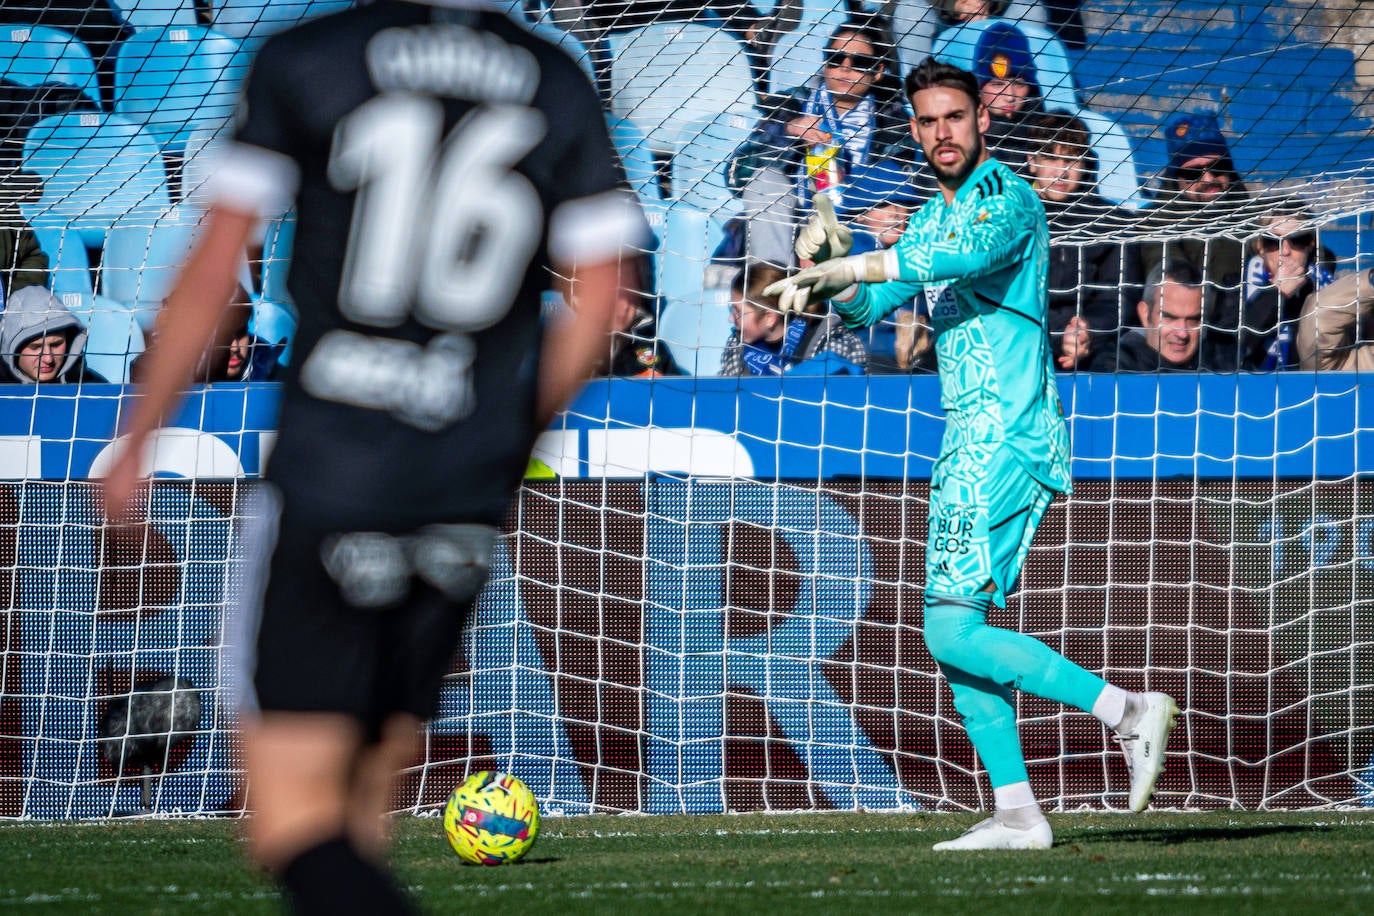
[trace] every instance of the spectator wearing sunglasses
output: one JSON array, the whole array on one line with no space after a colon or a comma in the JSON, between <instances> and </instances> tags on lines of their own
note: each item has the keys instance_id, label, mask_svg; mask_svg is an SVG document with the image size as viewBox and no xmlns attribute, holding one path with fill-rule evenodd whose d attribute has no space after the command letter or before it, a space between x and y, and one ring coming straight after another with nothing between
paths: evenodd
<instances>
[{"instance_id":1,"label":"spectator wearing sunglasses","mask_svg":"<svg viewBox=\"0 0 1374 916\"><path fill-rule=\"evenodd\" d=\"M1335 261L1319 247L1311 216L1298 204L1278 207L1272 215L1264 219L1262 233L1253 240L1255 254L1247 271L1246 292L1242 308L1239 332L1240 364L1243 369L1266 370L1297 368L1300 361L1296 340L1303 305L1308 298L1334 281L1328 265Z\"/></svg>"},{"instance_id":2,"label":"spectator wearing sunglasses","mask_svg":"<svg viewBox=\"0 0 1374 916\"><path fill-rule=\"evenodd\" d=\"M1142 214L1141 229L1152 238L1142 244L1142 267L1147 272L1166 259L1183 258L1202 268L1206 282L1213 285L1226 300L1234 304L1239 298L1246 258L1245 244L1237 239L1252 233L1255 220L1264 208L1253 200L1233 164L1230 148L1216 117L1208 113L1180 113L1167 120L1164 130L1168 158L1158 202ZM1219 310L1218 320L1235 315L1235 306Z\"/></svg>"},{"instance_id":3,"label":"spectator wearing sunglasses","mask_svg":"<svg viewBox=\"0 0 1374 916\"><path fill-rule=\"evenodd\" d=\"M749 257L781 265L795 265L793 239L798 221L810 209L813 195L824 192L838 205L851 172L868 163L906 150L904 166L910 166L908 117L897 80L889 71L890 48L883 30L862 19L847 21L831 34L821 72L797 90L765 100L765 114L730 166L731 184L739 189L747 225L746 250Z\"/></svg>"}]
</instances>

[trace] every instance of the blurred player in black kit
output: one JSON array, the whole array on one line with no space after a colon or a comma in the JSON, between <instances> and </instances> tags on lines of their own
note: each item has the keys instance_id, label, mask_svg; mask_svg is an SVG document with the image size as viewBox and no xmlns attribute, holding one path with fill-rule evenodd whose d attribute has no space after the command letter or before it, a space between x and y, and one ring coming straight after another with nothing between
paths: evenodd
<instances>
[{"instance_id":1,"label":"blurred player in black kit","mask_svg":"<svg viewBox=\"0 0 1374 916\"><path fill-rule=\"evenodd\" d=\"M280 431L267 474L271 524L250 547L263 555L255 594L246 596L259 614L246 644L255 666L241 717L253 856L283 883L299 913L400 912L409 905L386 871L386 819L395 773L414 759L421 723L435 712L440 686L488 569L492 544L536 437L575 393L603 353L619 288L621 253L645 244L648 228L624 181L594 90L570 57L487 8L381 0L283 32L263 45L245 85L235 137L213 182L208 222L158 320L158 341L125 430L126 448L104 482L105 510L113 522L132 522L145 444L180 397L208 340L221 334L242 254L259 217L296 205L298 224L289 287L302 316L292 364L285 370ZM562 324L544 327L539 306L553 269L577 309Z\"/></svg>"}]
</instances>

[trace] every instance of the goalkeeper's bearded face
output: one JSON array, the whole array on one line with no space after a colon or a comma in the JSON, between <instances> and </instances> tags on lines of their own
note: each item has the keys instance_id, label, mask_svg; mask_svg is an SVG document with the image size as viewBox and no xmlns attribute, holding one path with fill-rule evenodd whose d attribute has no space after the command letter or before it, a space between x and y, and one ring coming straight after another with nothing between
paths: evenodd
<instances>
[{"instance_id":1,"label":"goalkeeper's bearded face","mask_svg":"<svg viewBox=\"0 0 1374 916\"><path fill-rule=\"evenodd\" d=\"M962 91L944 86L933 86L916 92L912 97L914 116L911 120L911 130L941 184L948 188L958 188L986 156L983 135L991 123L988 111Z\"/></svg>"}]
</instances>

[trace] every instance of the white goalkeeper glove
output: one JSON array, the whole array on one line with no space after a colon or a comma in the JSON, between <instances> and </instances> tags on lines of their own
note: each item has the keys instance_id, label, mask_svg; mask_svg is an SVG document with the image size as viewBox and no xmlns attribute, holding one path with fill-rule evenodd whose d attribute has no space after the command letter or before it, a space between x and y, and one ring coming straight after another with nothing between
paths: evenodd
<instances>
[{"instance_id":1,"label":"white goalkeeper glove","mask_svg":"<svg viewBox=\"0 0 1374 916\"><path fill-rule=\"evenodd\" d=\"M814 211L798 234L794 244L794 251L798 259L819 263L848 255L852 244L852 232L838 222L830 196L824 192L818 192L813 196Z\"/></svg>"},{"instance_id":2,"label":"white goalkeeper glove","mask_svg":"<svg viewBox=\"0 0 1374 916\"><path fill-rule=\"evenodd\" d=\"M879 283L889 280L886 251L872 251L864 254L830 260L805 269L794 275L769 285L764 291L764 295L778 295L778 307L786 320L804 313L809 305L839 296L860 282Z\"/></svg>"}]
</instances>

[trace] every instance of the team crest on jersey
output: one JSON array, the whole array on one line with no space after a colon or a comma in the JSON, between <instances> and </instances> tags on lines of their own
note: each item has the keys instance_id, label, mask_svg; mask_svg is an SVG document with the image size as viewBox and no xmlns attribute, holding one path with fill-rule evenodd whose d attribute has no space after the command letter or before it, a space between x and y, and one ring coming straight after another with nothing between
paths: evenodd
<instances>
[{"instance_id":1,"label":"team crest on jersey","mask_svg":"<svg viewBox=\"0 0 1374 916\"><path fill-rule=\"evenodd\" d=\"M988 209L981 209L975 218L975 222L980 223L984 222L991 218Z\"/></svg>"},{"instance_id":2,"label":"team crest on jersey","mask_svg":"<svg viewBox=\"0 0 1374 916\"><path fill-rule=\"evenodd\" d=\"M654 367L658 360L655 348L651 345L639 347L636 351L636 360L642 366L650 368Z\"/></svg>"}]
</instances>

